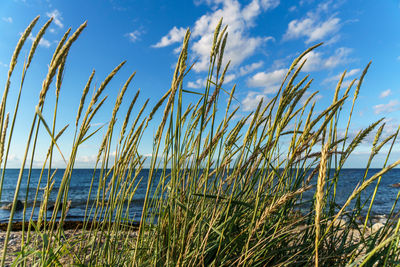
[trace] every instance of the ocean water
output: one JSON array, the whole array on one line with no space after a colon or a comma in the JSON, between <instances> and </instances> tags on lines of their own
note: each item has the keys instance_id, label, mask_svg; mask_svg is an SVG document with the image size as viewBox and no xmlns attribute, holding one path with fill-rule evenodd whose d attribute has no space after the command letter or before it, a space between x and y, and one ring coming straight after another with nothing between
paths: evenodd
<instances>
[{"instance_id":1,"label":"ocean water","mask_svg":"<svg viewBox=\"0 0 400 267\"><path fill-rule=\"evenodd\" d=\"M95 180L91 197L90 202L94 201L98 183L99 171L94 172L92 169L74 169L72 176L69 191L69 200L71 200L71 206L66 220L82 220L85 212L89 189L93 173L95 173ZM400 183L400 169L393 169L387 173L382 177L373 208L373 214L378 215L384 215L390 212L400 189L391 186L396 183ZM339 205L343 205L345 201L362 179L365 173L365 169L345 169L341 171L338 183L336 200ZM135 194L129 210L130 219L139 220L144 199L147 185L148 170L142 170L138 177L144 177ZM18 169L7 169L5 173L2 196L1 197L0 206L4 206L12 202L14 194L19 171ZM27 204L28 206L26 217L28 220L31 215L32 207L37 185L41 170L35 168L32 172ZM59 169L54 176L55 184L49 200L49 204L54 203L64 171L65 170ZM25 201L27 185L28 170L25 170L18 199ZM376 182L375 182L364 191L361 196L363 200L367 200L373 192ZM9 218L9 211L4 209L0 209L0 222L7 222ZM47 169L41 183L38 198L39 202L42 198L43 190L47 180ZM14 221L21 221L23 214L21 209L14 214ZM304 194L303 200L311 199L314 192L311 190ZM381 170L379 169L369 169L367 177L370 177ZM154 190L161 171L155 174L155 183L152 189ZM37 219L37 213L38 207L33 215L33 220ZM395 207L395 212L399 211L399 207ZM50 210L47 216L51 216Z\"/></svg>"},{"instance_id":2,"label":"ocean water","mask_svg":"<svg viewBox=\"0 0 400 267\"><path fill-rule=\"evenodd\" d=\"M382 176L375 198L372 208L371 215L377 217L385 217L393 210L394 215L400 211L400 203L394 206L397 196L400 192L400 189L393 185L400 183L400 169L393 169ZM337 184L336 195L337 211L343 206L356 187L360 185L365 175L366 169L343 169L340 173ZM360 215L364 216L367 213L373 193L377 184L378 180L376 180L360 194L361 198L361 204L366 204ZM369 169L365 179L367 180L380 171L382 169ZM310 190L305 193L303 199L310 199L314 196L315 190ZM352 200L352 201L347 210L353 208L357 198ZM316 176L313 180L316 185Z\"/></svg>"},{"instance_id":3,"label":"ocean water","mask_svg":"<svg viewBox=\"0 0 400 267\"><path fill-rule=\"evenodd\" d=\"M72 201L66 220L81 220L84 218L91 181L94 173L95 176L90 199L89 207L91 207L96 198L100 171L91 169L75 169L72 174L70 183L68 200ZM19 169L7 169L5 173L3 188L0 204L0 208L12 203L19 173ZM147 180L143 179L132 200L129 211L130 219L139 220L140 218L146 190ZM25 217L28 221L30 217L39 179L41 173L41 169L33 169L31 175L27 201L27 209ZM59 169L54 176L55 183L48 202L48 206L54 204L65 169ZM47 181L47 170L45 170L40 184L35 211L32 217L35 221L38 216L38 209ZM23 176L18 199L25 203L29 170L24 170ZM0 222L8 222L10 210L0 209ZM22 221L23 215L23 209L15 212L14 217L14 221ZM148 178L148 170L143 170L138 176ZM161 175L161 171L155 174L155 181ZM50 218L52 211L49 210L46 215ZM154 185L153 190L156 189Z\"/></svg>"}]
</instances>

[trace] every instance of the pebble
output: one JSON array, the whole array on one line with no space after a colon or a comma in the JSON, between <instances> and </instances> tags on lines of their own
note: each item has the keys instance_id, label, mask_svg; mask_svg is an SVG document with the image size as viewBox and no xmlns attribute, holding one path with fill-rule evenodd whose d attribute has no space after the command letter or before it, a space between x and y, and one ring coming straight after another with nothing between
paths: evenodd
<instances>
[{"instance_id":1,"label":"pebble","mask_svg":"<svg viewBox=\"0 0 400 267\"><path fill-rule=\"evenodd\" d=\"M18 210L22 210L24 208L24 204L21 200L17 200L15 209L18 211ZM13 203L10 203L6 205L1 207L1 209L9 210L11 211Z\"/></svg>"},{"instance_id":2,"label":"pebble","mask_svg":"<svg viewBox=\"0 0 400 267\"><path fill-rule=\"evenodd\" d=\"M386 224L388 220L387 219L385 215L376 215L372 217L371 220L372 224L380 223L385 224Z\"/></svg>"},{"instance_id":3,"label":"pebble","mask_svg":"<svg viewBox=\"0 0 400 267\"><path fill-rule=\"evenodd\" d=\"M374 233L378 231L385 226L383 223L378 222L378 223L373 224L371 228L372 233Z\"/></svg>"}]
</instances>

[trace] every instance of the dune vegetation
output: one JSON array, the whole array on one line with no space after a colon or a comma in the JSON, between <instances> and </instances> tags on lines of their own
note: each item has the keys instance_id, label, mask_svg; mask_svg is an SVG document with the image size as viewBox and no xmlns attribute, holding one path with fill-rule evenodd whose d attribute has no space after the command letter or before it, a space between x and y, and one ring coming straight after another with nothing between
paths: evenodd
<instances>
[{"instance_id":1,"label":"dune vegetation","mask_svg":"<svg viewBox=\"0 0 400 267\"><path fill-rule=\"evenodd\" d=\"M345 70L335 89L331 104L317 112L314 108L316 93L308 94L312 81L308 75L303 77L300 72L305 62L305 56L321 44L315 45L294 59L276 95L266 103L260 102L256 109L241 118L234 88L227 89L223 80L230 64L223 64L224 49L228 41L228 28L219 23L215 30L206 85L202 91L185 90L186 76L192 66L188 61L188 47L190 40L190 29L186 33L169 88L153 108L146 101L138 113L132 112L142 96L138 91L133 99L123 99L135 73L128 77L116 99L98 149L97 160L94 169L100 170L98 188L87 188L97 201L88 202L82 229L69 236L63 228L69 208L69 186L79 150L86 141L101 133L91 122L106 100L104 91L125 62L115 67L99 86L93 86L94 70L83 89L75 121L58 131L56 126L59 98L67 56L73 52L73 45L86 26L85 22L74 32L68 30L55 50L42 85L36 108L32 113L31 119L18 113L20 97L23 93L24 83L37 47L52 20L47 21L39 31L24 62L19 85L10 83L21 50L38 21L37 16L21 36L11 60L0 109L0 155L1 165L0 196L16 120L26 120L27 143L19 176L16 180L15 195L2 251L2 266L11 257L15 264L28 265L35 263L40 266L68 264L98 266L234 266L300 266L311 265L320 266L339 265L362 266L399 264L399 221L395 212L396 200L387 223L379 229L373 229L368 222L377 190L363 203L359 194L372 185L378 188L381 176L399 164L400 160L391 163L390 154L398 135L398 131L387 137L382 136L384 125L381 119L349 138L352 114L368 65L359 79L354 81L346 88L341 85L346 74ZM24 219L20 251L13 256L7 247L18 198L27 200L29 191L19 192L23 174L31 171L41 132L51 139L40 179L47 181L42 199L37 194L31 211L24 202ZM346 160L368 135L374 137L364 176L343 206L336 203L337 184ZM62 154L67 164L59 187L51 218L46 216L49 196L54 186L52 161L56 154ZM147 189L140 221L135 223L128 212L139 183L145 183ZM388 150L387 161L380 172L366 179L371 162L384 145ZM139 145L145 132L153 135L152 156L147 159L139 153ZM58 143L59 137L67 130L74 132L70 155L63 155ZM11 112L6 114L6 104L9 90L20 90ZM347 126L344 136L338 135L338 121L344 122ZM50 88L55 88L56 97L54 102L45 99ZM126 114L119 114L120 105L126 102L129 107ZM52 117L43 117L43 109L54 110ZM153 133L147 125L157 118L157 125ZM143 171L145 160L151 162L144 178ZM38 220L31 220L34 209L39 210ZM311 199L302 198L305 192L314 192ZM188 95L198 101L188 104L185 99ZM348 102L352 105L346 115L343 105ZM117 117L123 122L120 128L116 126ZM364 211L367 215L360 222L359 215ZM28 186L39 190L39 183ZM222 110L219 101L226 101ZM97 178L93 173L92 186ZM300 211L300 203L307 208Z\"/></svg>"}]
</instances>

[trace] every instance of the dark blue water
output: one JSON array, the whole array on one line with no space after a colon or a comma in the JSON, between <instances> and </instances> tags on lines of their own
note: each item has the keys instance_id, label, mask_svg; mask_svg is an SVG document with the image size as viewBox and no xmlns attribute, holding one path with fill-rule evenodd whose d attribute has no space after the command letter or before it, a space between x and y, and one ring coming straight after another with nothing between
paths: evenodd
<instances>
[{"instance_id":1,"label":"dark blue water","mask_svg":"<svg viewBox=\"0 0 400 267\"><path fill-rule=\"evenodd\" d=\"M393 210L394 215L400 210L399 207L400 203L393 207L400 189L392 185L400 183L400 169L392 169L381 177L379 185L372 208L371 215L388 215ZM336 194L336 204L337 202L336 212L343 206L356 187L361 184L365 175L365 169L344 169L339 173ZM375 189L378 181L378 178L360 194L361 204L364 205L361 215L366 215ZM304 194L303 200L312 199L315 193L315 189L312 189ZM369 179L382 169L369 169L365 180ZM355 207L356 199L359 197L355 197L347 208L348 211ZM316 184L317 177L315 176L312 184ZM333 169L332 171L330 175L333 176Z\"/></svg>"},{"instance_id":2,"label":"dark blue water","mask_svg":"<svg viewBox=\"0 0 400 267\"><path fill-rule=\"evenodd\" d=\"M72 175L68 195L68 199L72 202L66 219L73 220L82 220L84 216L91 182L94 174L94 180L89 205L90 208L96 199L100 172L99 170L87 169L74 169ZM130 205L129 214L129 219L138 221L140 218L143 204L146 191L148 170L143 170L139 175L137 180L143 177L142 181L139 185ZM12 203L14 196L17 181L19 173L19 169L7 169L5 173L2 195L1 196L0 206L3 207L8 204ZM25 217L28 221L30 217L39 179L41 173L41 169L33 169L31 175L27 201L27 209ZM65 170L60 168L53 177L55 183L48 202L48 206L55 202L61 181ZM36 220L38 216L38 211L43 194L47 181L47 170L45 170L39 188L35 211L32 218ZM25 202L27 188L28 170L24 170L23 176L18 199ZM4 209L0 209L0 222L4 222L8 221L10 212ZM22 221L24 211L20 210L14 214L14 221ZM155 176L156 183L162 172L158 172ZM48 211L47 215L49 219L53 211ZM134 187L139 182L135 181ZM151 188L154 190L156 185ZM108 181L105 186L107 187Z\"/></svg>"},{"instance_id":3,"label":"dark blue water","mask_svg":"<svg viewBox=\"0 0 400 267\"><path fill-rule=\"evenodd\" d=\"M71 220L82 220L85 212L91 180L94 173L92 169L75 169L72 174L69 192L69 199L72 203L67 218ZM393 204L400 189L392 187L391 184L400 183L400 169L393 169L382 177L379 189L374 203L373 210L373 214L387 214L391 211ZM343 204L354 189L361 181L365 173L365 169L343 169L340 174L337 188L336 201L339 205ZM129 210L129 219L139 220L145 195L147 183L148 170L144 170L139 174L139 178L144 177L135 194ZM14 194L19 171L18 169L6 169L2 195L1 197L0 206L6 205L12 202ZM35 193L41 170L35 168L32 172L27 204L28 206L26 218L30 218ZM65 170L58 170L54 176L55 184L49 200L49 204L54 203L64 171ZM18 199L25 201L25 194L27 187L28 170L25 170ZM95 176L92 194L90 199L93 204L98 186L99 171L95 171ZM361 194L362 200L367 200L371 195L376 184L375 182ZM41 183L38 198L39 202L36 206L40 205L40 200L42 199L43 189L46 185L47 179L47 169ZM0 222L6 222L9 218L9 210L0 209ZM15 213L14 221L22 221L23 212L20 210ZM311 199L314 193L312 190L304 194L304 199ZM153 191L162 172L157 172L155 176ZM380 169L370 169L367 178L380 171ZM33 216L33 220L37 219L37 211ZM47 216L51 216L50 210ZM399 208L394 210L398 212Z\"/></svg>"}]
</instances>

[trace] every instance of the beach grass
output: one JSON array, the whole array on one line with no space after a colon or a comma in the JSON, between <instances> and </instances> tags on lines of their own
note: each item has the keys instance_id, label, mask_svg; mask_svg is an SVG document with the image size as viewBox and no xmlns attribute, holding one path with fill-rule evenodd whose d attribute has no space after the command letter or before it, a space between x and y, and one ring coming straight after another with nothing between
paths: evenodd
<instances>
[{"instance_id":1,"label":"beach grass","mask_svg":"<svg viewBox=\"0 0 400 267\"><path fill-rule=\"evenodd\" d=\"M126 62L115 67L99 86L93 85L94 69L83 89L75 121L57 131L58 102L68 54L73 52L74 44L86 27L86 22L74 31L68 30L54 51L32 118L31 127L27 127L28 139L16 187L8 225L4 238L1 262L2 267L12 254L7 248L18 198L25 198L20 249L13 257L15 265L50 266L68 264L82 266L314 266L371 266L400 265L399 240L400 221L396 212L397 197L386 224L377 229L368 224L381 177L400 163L391 159L390 155L399 132L383 137L384 123L380 119L350 138L351 121L363 80L370 65L366 66L361 76L347 87L341 86L347 71L341 76L329 106L315 108L317 93L309 94L312 78L299 74L306 61L306 55L322 44L314 45L294 59L276 94L268 101L260 101L255 110L244 115L240 111L240 104L235 97L236 86L227 89L223 81L230 65L223 60L229 29L220 20L214 33L206 83L202 91L185 89L186 76L193 65L189 61L190 29L186 33L169 88L152 108L138 90L133 99L123 98L134 78L135 72L130 75L120 90L100 140L94 169L99 171L99 177L93 172L85 214L80 230L71 236L63 226L70 208L69 188L78 153L84 143L102 131L92 125L93 119L106 101L105 89ZM24 82L38 44L53 20L46 21L38 33L23 67L18 96L12 114L6 113L8 92L15 89L10 82L22 48L38 20L37 16L22 34L12 57L0 109L0 156L1 164L0 197L16 120L27 120L18 115L20 97L24 92ZM339 206L336 200L337 185L344 165L349 157L366 138L375 135L365 170L365 175L344 204ZM146 184L146 193L140 221L135 222L128 211L140 182ZM58 191L53 193L55 169L53 165L54 154L61 155L66 165ZM379 172L367 178L371 162L383 147L389 147L384 165ZM57 141L67 130L74 131L70 155L63 154ZM33 185L30 180L34 157L45 157L39 182ZM146 159L140 152L143 134L153 134L152 156ZM46 155L37 155L37 143L43 134L51 140ZM361 201L360 194L371 185L376 187L367 204ZM47 218L48 200L51 192L57 196L51 218ZM33 207L27 210L29 187L36 189ZM20 192L22 175L28 171L28 190ZM54 102L46 99L51 84L55 84L56 96ZM43 178L47 182L42 198L37 195ZM119 114L119 109L126 101L129 106L127 114ZM52 117L43 116L43 109L54 109ZM303 199L304 192L313 192L313 199ZM143 177L145 162L149 162L148 176ZM339 122L347 126L343 134L338 129ZM34 211L39 209L39 218L33 222ZM157 119L154 132L149 126ZM124 122L120 125L115 123L118 117ZM350 109L343 108L346 103L352 104ZM187 96L197 101L188 103ZM363 212L368 214L360 219Z\"/></svg>"}]
</instances>

